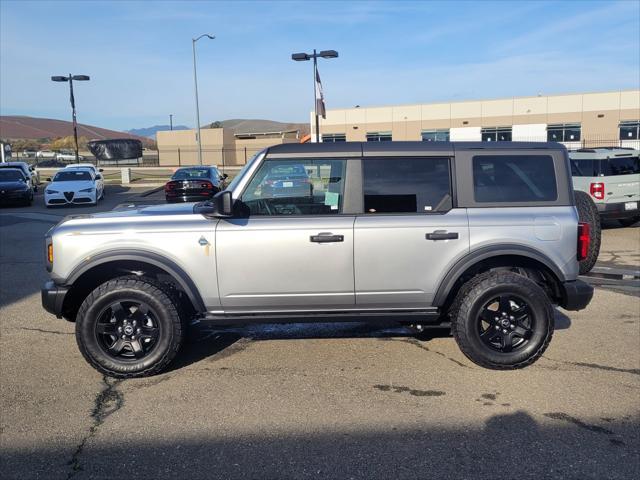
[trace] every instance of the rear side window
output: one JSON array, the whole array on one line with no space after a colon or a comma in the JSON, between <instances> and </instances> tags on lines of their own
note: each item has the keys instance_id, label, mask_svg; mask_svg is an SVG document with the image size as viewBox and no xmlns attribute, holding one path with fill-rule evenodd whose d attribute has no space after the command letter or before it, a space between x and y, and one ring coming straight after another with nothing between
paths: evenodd
<instances>
[{"instance_id":1,"label":"rear side window","mask_svg":"<svg viewBox=\"0 0 640 480\"><path fill-rule=\"evenodd\" d=\"M578 160L571 160L572 176L579 177L594 177L599 175L598 160L592 159L582 159Z\"/></svg>"},{"instance_id":2,"label":"rear side window","mask_svg":"<svg viewBox=\"0 0 640 480\"><path fill-rule=\"evenodd\" d=\"M640 174L640 161L638 156L634 157L614 157L602 161L602 172L604 176L624 175L633 174Z\"/></svg>"},{"instance_id":3,"label":"rear side window","mask_svg":"<svg viewBox=\"0 0 640 480\"><path fill-rule=\"evenodd\" d=\"M474 200L479 203L506 202L528 202L553 201L557 200L557 188L553 160L551 156L545 155L485 155L473 157Z\"/></svg>"},{"instance_id":4,"label":"rear side window","mask_svg":"<svg viewBox=\"0 0 640 480\"><path fill-rule=\"evenodd\" d=\"M450 210L452 205L449 158L386 158L384 159L363 159L364 212L369 214L384 213L435 213Z\"/></svg>"}]
</instances>

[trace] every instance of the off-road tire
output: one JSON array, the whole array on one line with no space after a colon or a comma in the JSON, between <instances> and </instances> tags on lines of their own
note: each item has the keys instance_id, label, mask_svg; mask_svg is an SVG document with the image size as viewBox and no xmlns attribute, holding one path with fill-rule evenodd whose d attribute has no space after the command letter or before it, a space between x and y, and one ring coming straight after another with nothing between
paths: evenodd
<instances>
[{"instance_id":1,"label":"off-road tire","mask_svg":"<svg viewBox=\"0 0 640 480\"><path fill-rule=\"evenodd\" d=\"M618 222L624 227L629 227L640 221L640 216L636 216L636 217L627 218L623 219L619 219Z\"/></svg>"},{"instance_id":2,"label":"off-road tire","mask_svg":"<svg viewBox=\"0 0 640 480\"><path fill-rule=\"evenodd\" d=\"M178 307L179 303L162 284L147 277L125 276L110 280L100 285L88 295L80 307L76 319L76 340L82 354L88 363L101 373L116 378L131 378L149 376L159 373L175 358L183 343L186 332L186 322ZM148 355L134 361L120 361L107 354L100 346L94 332L99 313L111 302L117 301L120 297L138 299L153 308L161 327L156 347Z\"/></svg>"},{"instance_id":3,"label":"off-road tire","mask_svg":"<svg viewBox=\"0 0 640 480\"><path fill-rule=\"evenodd\" d=\"M531 280L517 273L502 271L490 271L474 277L460 289L449 310L451 321L452 333L462 353L474 363L485 368L502 370L523 368L533 363L542 356L552 338L554 327L554 313L552 305L544 290ZM532 312L535 321L532 335L523 349L510 352L498 352L485 345L480 338L477 324L479 312L487 301L500 293L504 294L512 293L525 300Z\"/></svg>"},{"instance_id":4,"label":"off-road tire","mask_svg":"<svg viewBox=\"0 0 640 480\"><path fill-rule=\"evenodd\" d=\"M596 262L598 257L601 244L601 225L599 213L595 204L587 193L580 191L575 191L575 197L576 205L580 222L589 223L591 240L588 251L587 257L583 260L579 262L579 274L587 274L592 269Z\"/></svg>"}]
</instances>

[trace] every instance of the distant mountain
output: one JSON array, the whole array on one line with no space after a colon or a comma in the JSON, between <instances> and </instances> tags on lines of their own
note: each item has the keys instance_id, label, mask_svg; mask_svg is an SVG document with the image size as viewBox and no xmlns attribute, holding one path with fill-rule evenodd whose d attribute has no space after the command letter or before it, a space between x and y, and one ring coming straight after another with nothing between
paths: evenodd
<instances>
[{"instance_id":1,"label":"distant mountain","mask_svg":"<svg viewBox=\"0 0 640 480\"><path fill-rule=\"evenodd\" d=\"M218 122L223 128L231 130L234 134L255 133L277 132L293 130L299 130L301 135L309 134L309 125L302 123L288 123L269 120L257 119L229 119ZM170 130L170 125L157 125L151 127L143 128L139 128L128 130L127 132L134 135L155 139L157 131L166 131ZM178 126L174 125L172 130L185 130L191 128L183 125ZM201 123L201 128L205 129L217 122Z\"/></svg>"},{"instance_id":2,"label":"distant mountain","mask_svg":"<svg viewBox=\"0 0 640 480\"><path fill-rule=\"evenodd\" d=\"M72 123L68 121L53 119L24 116L0 116L0 137L8 139L51 139L73 135ZM92 140L116 139L127 138L136 139L148 142L147 138L142 137L129 133L121 132L102 128L84 124L77 124L78 137L85 137Z\"/></svg>"},{"instance_id":3,"label":"distant mountain","mask_svg":"<svg viewBox=\"0 0 640 480\"><path fill-rule=\"evenodd\" d=\"M167 131L171 130L171 125L155 125L155 126L144 128L140 128L127 130L127 132L134 135L146 137L151 138L155 140L156 134L159 131ZM172 130L186 130L190 128L183 125L174 125Z\"/></svg>"},{"instance_id":4,"label":"distant mountain","mask_svg":"<svg viewBox=\"0 0 640 480\"><path fill-rule=\"evenodd\" d=\"M299 130L302 135L309 133L309 124L303 123L287 123L269 120L259 119L230 119L219 122L223 127L232 130L235 134L250 133L254 133L277 132L291 130ZM211 123L203 124L203 128L209 128Z\"/></svg>"}]
</instances>

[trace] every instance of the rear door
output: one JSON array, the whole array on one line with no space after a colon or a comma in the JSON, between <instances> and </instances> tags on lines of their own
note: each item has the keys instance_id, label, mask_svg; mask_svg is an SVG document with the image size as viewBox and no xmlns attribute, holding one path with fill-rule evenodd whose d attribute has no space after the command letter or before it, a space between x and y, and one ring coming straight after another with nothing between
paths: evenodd
<instances>
[{"instance_id":1,"label":"rear door","mask_svg":"<svg viewBox=\"0 0 640 480\"><path fill-rule=\"evenodd\" d=\"M439 279L452 263L469 251L467 210L455 208L452 168L452 152L436 151L415 155L379 156L373 151L363 156L362 173L364 213L356 219L354 231L355 279L356 305L365 308L422 308L430 306L435 295Z\"/></svg>"}]
</instances>

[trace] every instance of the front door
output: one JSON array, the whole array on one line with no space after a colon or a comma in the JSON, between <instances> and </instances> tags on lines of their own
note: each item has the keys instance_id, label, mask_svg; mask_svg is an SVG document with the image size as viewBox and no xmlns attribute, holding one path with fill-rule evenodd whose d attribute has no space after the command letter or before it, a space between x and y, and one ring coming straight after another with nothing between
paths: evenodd
<instances>
[{"instance_id":1,"label":"front door","mask_svg":"<svg viewBox=\"0 0 640 480\"><path fill-rule=\"evenodd\" d=\"M216 256L221 304L226 312L254 311L320 311L353 307L355 303L353 269L353 227L355 216L342 214L346 160L308 159L266 159L258 169L237 203L238 218L224 219L218 223L216 237Z\"/></svg>"},{"instance_id":2,"label":"front door","mask_svg":"<svg viewBox=\"0 0 640 480\"><path fill-rule=\"evenodd\" d=\"M431 306L440 280L451 265L469 251L469 229L466 209L453 209L450 160L446 157L396 157L392 158L363 158L364 213L356 219L354 232L355 278L356 304L362 308L423 308Z\"/></svg>"}]
</instances>

